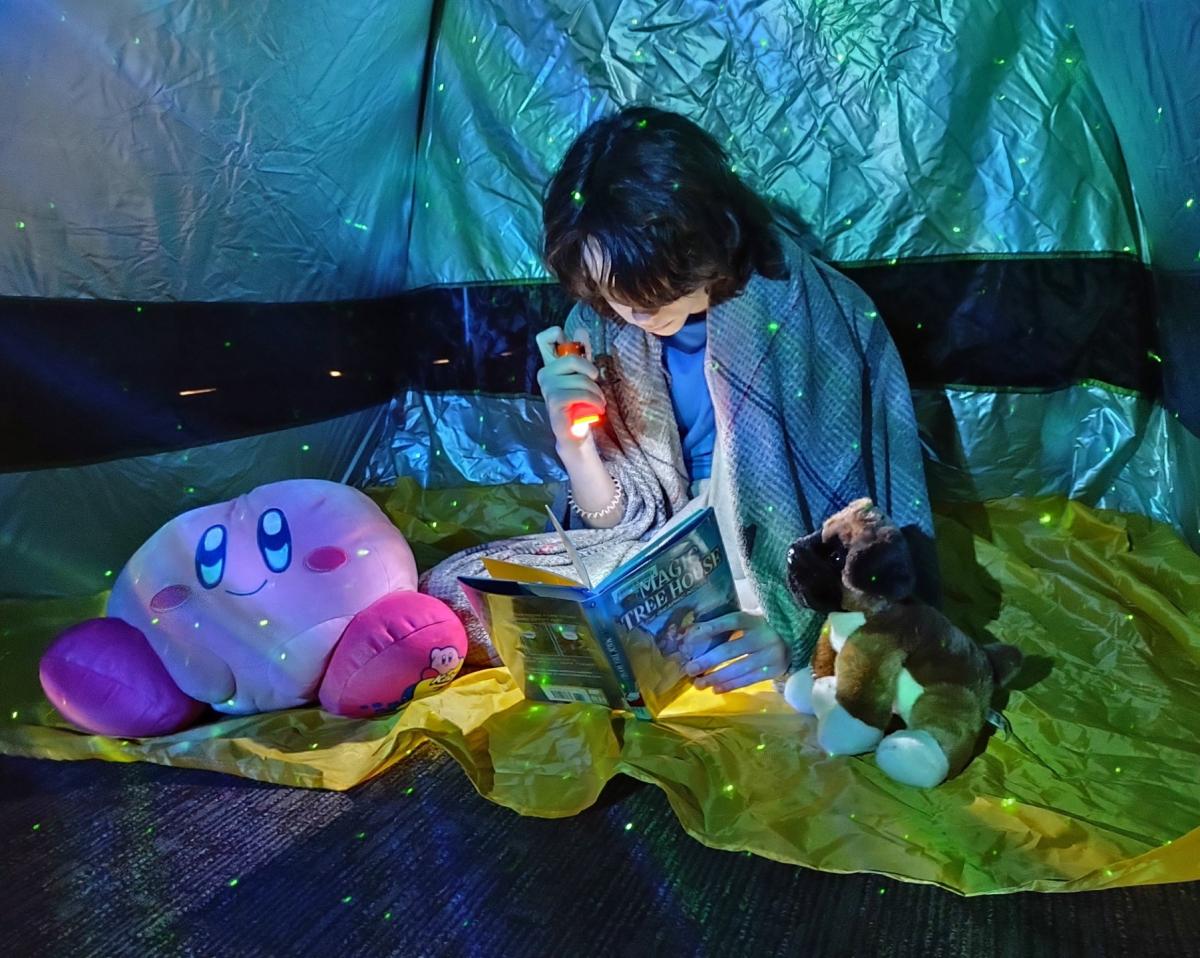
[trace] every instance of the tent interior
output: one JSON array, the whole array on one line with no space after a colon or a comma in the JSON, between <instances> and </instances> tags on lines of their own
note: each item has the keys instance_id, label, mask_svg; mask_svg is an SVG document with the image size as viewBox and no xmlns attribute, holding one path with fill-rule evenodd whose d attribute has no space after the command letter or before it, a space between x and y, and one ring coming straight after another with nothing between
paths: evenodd
<instances>
[{"instance_id":1,"label":"tent interior","mask_svg":"<svg viewBox=\"0 0 1200 958\"><path fill-rule=\"evenodd\" d=\"M925 884L965 896L1116 889L1200 880L1200 101L1200 22L1191 1L1040 0L366 0L293 5L0 0L0 770L10 879L85 855L69 836L101 808L107 831L92 853L174 863L137 879L152 912L155 882L211 885L195 899L253 920L228 867L202 869L160 844L168 813L219 818L217 786L258 803L238 827L212 823L231 855L239 833L265 843L284 817L335 813L335 793L373 813L441 889L429 920L457 927L467 889L495 897L516 872L487 872L458 814L516 858L549 856L559 840L576 852L575 891L584 894L588 869L637 868L638 881L604 885L609 919L675 901L683 888L649 874L690 853L743 887L862 889L875 923ZM1003 707L1006 720L962 774L926 792L892 782L869 757L828 757L769 682L722 696L696 689L652 723L591 703L531 703L504 667L466 670L442 692L373 718L341 718L311 707L209 719L175 735L127 739L82 733L57 712L38 684L38 659L63 629L103 612L116 576L141 544L172 517L284 478L327 479L366 491L407 539L421 570L467 547L540 530L566 484L537 384L537 332L562 322L572 304L542 263L541 195L569 143L593 120L635 102L687 115L721 142L739 178L803 223L808 250L863 288L898 348L910 383L936 527L946 615L974 639L1018 644L1027 660ZM28 921L82 935L79 889L35 884L19 898ZM694 908L628 940L630 952L704 923ZM564 930L571 911L542 915L528 902L516 925ZM320 852L353 873L355 828ZM439 817L412 817L409 779L421 778ZM546 953L559 938L528 938L503 953ZM715 917L733 954L739 917L725 909ZM286 880L266 852L238 873L247 886L256 867ZM129 769L38 759L150 763L174 769ZM442 842L459 844L460 877L434 852ZM597 953L621 950L611 931L591 938ZM72 938L128 948L154 938ZM458 954L468 946L447 929L440 945ZM717 939L674 938L699 954ZM869 887L817 872L869 875ZM418 891L390 910L422 908ZM475 923L500 919L475 902Z\"/></svg>"}]
</instances>

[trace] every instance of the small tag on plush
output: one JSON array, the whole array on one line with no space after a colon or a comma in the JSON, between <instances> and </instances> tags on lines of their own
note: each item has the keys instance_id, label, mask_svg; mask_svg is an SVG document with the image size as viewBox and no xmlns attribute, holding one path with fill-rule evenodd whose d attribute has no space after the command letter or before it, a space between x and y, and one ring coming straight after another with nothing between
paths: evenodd
<instances>
[{"instance_id":1,"label":"small tag on plush","mask_svg":"<svg viewBox=\"0 0 1200 958\"><path fill-rule=\"evenodd\" d=\"M1005 714L993 708L988 708L985 718L987 722L1002 732L1005 738L1012 732L1011 725Z\"/></svg>"}]
</instances>

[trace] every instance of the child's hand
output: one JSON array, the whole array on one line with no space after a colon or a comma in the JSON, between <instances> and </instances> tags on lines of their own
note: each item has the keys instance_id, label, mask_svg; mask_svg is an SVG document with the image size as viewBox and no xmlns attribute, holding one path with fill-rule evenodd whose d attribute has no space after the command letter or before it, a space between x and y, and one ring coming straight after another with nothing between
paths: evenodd
<instances>
[{"instance_id":1,"label":"child's hand","mask_svg":"<svg viewBox=\"0 0 1200 958\"><path fill-rule=\"evenodd\" d=\"M688 674L694 677L694 684L699 688L711 687L715 692L722 693L751 685L783 674L789 663L790 654L787 646L763 616L739 611L691 626L687 633L686 644L698 649L721 636L732 633L742 633L689 660L685 667Z\"/></svg>"},{"instance_id":2,"label":"child's hand","mask_svg":"<svg viewBox=\"0 0 1200 958\"><path fill-rule=\"evenodd\" d=\"M555 326L542 331L535 337L544 362L536 377L547 406L551 426L557 443L561 446L577 446L582 440L571 433L571 407L581 403L589 405L602 412L606 405L603 393L597 382L598 370L591 360L591 350L584 331L580 331L588 358L570 355L560 357L555 354L555 344L566 340L562 328Z\"/></svg>"}]
</instances>

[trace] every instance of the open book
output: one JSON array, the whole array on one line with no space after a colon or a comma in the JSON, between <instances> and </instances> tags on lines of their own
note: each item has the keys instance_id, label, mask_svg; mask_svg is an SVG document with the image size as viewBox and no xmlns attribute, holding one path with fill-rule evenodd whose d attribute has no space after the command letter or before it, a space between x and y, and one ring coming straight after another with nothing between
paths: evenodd
<instances>
[{"instance_id":1,"label":"open book","mask_svg":"<svg viewBox=\"0 0 1200 958\"><path fill-rule=\"evenodd\" d=\"M684 691L689 681L683 664L723 639L708 640L702 649L688 645L689 626L739 609L737 594L713 509L704 508L668 530L594 587L568 536L551 516L572 560L577 580L523 565L483 559L489 577L459 577L466 596L487 629L501 657L529 700L590 702L628 710L641 719L653 718Z\"/></svg>"}]
</instances>

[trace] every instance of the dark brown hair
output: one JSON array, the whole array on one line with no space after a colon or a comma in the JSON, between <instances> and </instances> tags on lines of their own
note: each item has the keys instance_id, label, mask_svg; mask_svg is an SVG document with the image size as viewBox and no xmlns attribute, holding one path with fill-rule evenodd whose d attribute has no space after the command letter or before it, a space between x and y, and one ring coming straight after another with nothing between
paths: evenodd
<instances>
[{"instance_id":1,"label":"dark brown hair","mask_svg":"<svg viewBox=\"0 0 1200 958\"><path fill-rule=\"evenodd\" d=\"M610 315L599 288L583 262L586 243L596 243L606 268L605 283L619 301L642 309L656 309L705 286L714 305L739 294L755 271L774 279L786 276L781 250L772 229L773 217L767 205L736 176L717 140L685 117L649 107L629 107L593 123L575 140L549 184L543 201L544 257L549 268L571 295Z\"/></svg>"}]
</instances>

